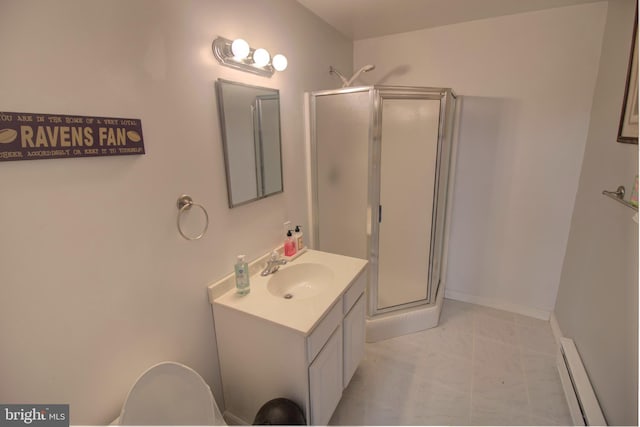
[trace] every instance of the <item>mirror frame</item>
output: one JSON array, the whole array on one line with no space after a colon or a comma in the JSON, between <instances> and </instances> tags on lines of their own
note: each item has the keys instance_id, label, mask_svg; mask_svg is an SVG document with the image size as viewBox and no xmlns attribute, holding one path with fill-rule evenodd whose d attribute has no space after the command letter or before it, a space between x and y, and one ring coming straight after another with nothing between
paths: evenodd
<instances>
[{"instance_id":1,"label":"mirror frame","mask_svg":"<svg viewBox=\"0 0 640 427\"><path fill-rule=\"evenodd\" d=\"M633 31L633 36L629 58L623 103L621 111L620 120L618 131L617 141L621 143L634 144L638 145L638 127L637 116L635 116L635 124L632 120L633 112L638 110L638 20L638 9L636 5L636 10Z\"/></svg>"},{"instance_id":2,"label":"mirror frame","mask_svg":"<svg viewBox=\"0 0 640 427\"><path fill-rule=\"evenodd\" d=\"M280 108L280 94L278 89L246 84L219 78L215 83L221 134L223 147L226 179L228 202L229 208L237 207L284 192L283 164L282 147L282 132ZM258 129L261 125L262 117L256 117L254 114L253 127L253 131L254 139L252 143L254 147L254 161L256 172L256 197L239 202L234 203L232 195L230 162L229 159L228 138L226 126L226 118L224 109L223 88L223 84L227 84L249 88L270 91L272 94L261 96L277 96L278 100L277 122L278 130L278 143L280 162L279 168L280 176L280 190L272 192L268 194L264 194L264 164L262 150L262 140Z\"/></svg>"}]
</instances>

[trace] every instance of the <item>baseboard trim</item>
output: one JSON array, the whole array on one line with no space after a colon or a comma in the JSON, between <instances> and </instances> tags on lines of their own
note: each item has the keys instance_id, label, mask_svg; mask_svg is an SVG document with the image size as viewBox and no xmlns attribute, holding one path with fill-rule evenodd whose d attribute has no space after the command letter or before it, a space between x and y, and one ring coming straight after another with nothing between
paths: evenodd
<instances>
[{"instance_id":1,"label":"baseboard trim","mask_svg":"<svg viewBox=\"0 0 640 427\"><path fill-rule=\"evenodd\" d=\"M228 411L224 411L223 417L229 426L230 425L250 425L246 421L232 413Z\"/></svg>"},{"instance_id":2,"label":"baseboard trim","mask_svg":"<svg viewBox=\"0 0 640 427\"><path fill-rule=\"evenodd\" d=\"M601 426L606 426L607 424L583 363L573 340L568 338L562 337L561 342L557 357L557 365L563 387L574 425Z\"/></svg>"},{"instance_id":3,"label":"baseboard trim","mask_svg":"<svg viewBox=\"0 0 640 427\"><path fill-rule=\"evenodd\" d=\"M557 346L560 347L561 345L561 340L564 336L563 335L556 317L555 312L552 312L549 320L552 332Z\"/></svg>"},{"instance_id":4,"label":"baseboard trim","mask_svg":"<svg viewBox=\"0 0 640 427\"><path fill-rule=\"evenodd\" d=\"M496 299L477 296L469 294L448 289L445 289L445 298L476 304L502 310L508 311L514 313L547 321L548 321L552 312L534 308L511 303Z\"/></svg>"}]
</instances>

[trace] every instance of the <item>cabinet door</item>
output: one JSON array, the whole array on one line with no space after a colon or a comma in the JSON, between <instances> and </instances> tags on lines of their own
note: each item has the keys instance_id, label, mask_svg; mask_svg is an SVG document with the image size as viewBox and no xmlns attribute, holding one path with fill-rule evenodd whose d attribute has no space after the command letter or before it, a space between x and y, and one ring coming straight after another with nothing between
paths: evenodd
<instances>
[{"instance_id":1,"label":"cabinet door","mask_svg":"<svg viewBox=\"0 0 640 427\"><path fill-rule=\"evenodd\" d=\"M310 394L310 417L311 425L327 425L342 396L343 385L342 362L343 364L342 333L342 326L338 326L334 332L309 368Z\"/></svg>"},{"instance_id":2,"label":"cabinet door","mask_svg":"<svg viewBox=\"0 0 640 427\"><path fill-rule=\"evenodd\" d=\"M346 388L350 381L364 355L365 345L365 299L362 294L351 310L346 316L344 320L344 342L343 340L344 352L343 381L343 387Z\"/></svg>"}]
</instances>

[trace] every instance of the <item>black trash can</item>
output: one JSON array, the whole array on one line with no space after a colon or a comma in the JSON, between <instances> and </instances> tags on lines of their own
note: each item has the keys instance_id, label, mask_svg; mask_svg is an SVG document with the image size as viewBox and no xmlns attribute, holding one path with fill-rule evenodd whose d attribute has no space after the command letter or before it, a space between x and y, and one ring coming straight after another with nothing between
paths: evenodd
<instances>
[{"instance_id":1,"label":"black trash can","mask_svg":"<svg viewBox=\"0 0 640 427\"><path fill-rule=\"evenodd\" d=\"M254 419L253 425L306 425L306 420L303 410L294 402L285 398L277 398L269 401L260 408Z\"/></svg>"}]
</instances>

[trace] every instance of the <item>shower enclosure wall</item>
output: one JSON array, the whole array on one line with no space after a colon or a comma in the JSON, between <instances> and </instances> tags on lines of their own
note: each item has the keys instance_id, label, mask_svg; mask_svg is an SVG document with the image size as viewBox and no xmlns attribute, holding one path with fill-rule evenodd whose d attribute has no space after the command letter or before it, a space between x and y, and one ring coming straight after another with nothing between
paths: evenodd
<instances>
[{"instance_id":1,"label":"shower enclosure wall","mask_svg":"<svg viewBox=\"0 0 640 427\"><path fill-rule=\"evenodd\" d=\"M375 341L436 326L442 304L448 203L449 196L455 97L451 89L412 87L372 86L313 92L309 97L311 161L313 247L320 250L369 260L367 341Z\"/></svg>"}]
</instances>

